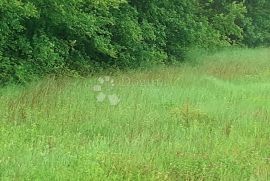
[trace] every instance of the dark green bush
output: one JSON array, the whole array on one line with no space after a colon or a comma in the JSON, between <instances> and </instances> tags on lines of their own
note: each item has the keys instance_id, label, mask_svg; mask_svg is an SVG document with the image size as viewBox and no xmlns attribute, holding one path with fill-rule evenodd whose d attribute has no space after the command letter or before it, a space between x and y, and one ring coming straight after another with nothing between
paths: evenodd
<instances>
[{"instance_id":1,"label":"dark green bush","mask_svg":"<svg viewBox=\"0 0 270 181\"><path fill-rule=\"evenodd\" d=\"M0 0L0 85L10 82L23 83L35 78L50 74L57 74L65 72L74 72L78 74L85 75L103 68L130 68L147 67L156 64L165 64L185 59L186 52L193 48L210 48L237 45L257 46L270 44L270 16L268 12L270 6L270 2L265 0L255 1L248 0L244 1L221 0L143 0L139 1L135 0L42 0Z\"/></svg>"}]
</instances>

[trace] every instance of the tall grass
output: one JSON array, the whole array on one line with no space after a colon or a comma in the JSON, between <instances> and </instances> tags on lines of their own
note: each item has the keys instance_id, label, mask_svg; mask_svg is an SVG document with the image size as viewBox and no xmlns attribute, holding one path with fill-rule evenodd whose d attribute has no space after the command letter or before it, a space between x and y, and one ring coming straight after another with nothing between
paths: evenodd
<instances>
[{"instance_id":1,"label":"tall grass","mask_svg":"<svg viewBox=\"0 0 270 181\"><path fill-rule=\"evenodd\" d=\"M115 84L113 91L120 97L121 101L117 106L111 106L107 100L101 104L97 102L92 87L97 83L96 78L82 79L78 80L49 78L25 88L20 88L15 86L2 89L0 95L0 176L1 180L178 180L269 180L270 176L270 69L270 49L248 49L246 50L228 50L209 55L195 54L197 64L192 66L188 64L177 67L162 68L155 70L118 74L113 77Z\"/></svg>"}]
</instances>

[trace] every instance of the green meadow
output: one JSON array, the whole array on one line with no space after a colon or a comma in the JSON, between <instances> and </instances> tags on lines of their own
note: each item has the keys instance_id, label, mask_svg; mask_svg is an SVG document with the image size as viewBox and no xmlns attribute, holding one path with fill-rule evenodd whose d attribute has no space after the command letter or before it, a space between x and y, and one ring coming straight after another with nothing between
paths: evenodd
<instances>
[{"instance_id":1,"label":"green meadow","mask_svg":"<svg viewBox=\"0 0 270 181\"><path fill-rule=\"evenodd\" d=\"M195 52L190 54L190 61L177 66L165 67L159 67L148 70L118 72L86 78L59 78L49 77L25 86L9 86L0 89L0 180L133 180L232 180L251 180L266 181L270 179L270 50L266 48L246 49L225 50L217 53L207 54ZM116 102L113 106L107 95L115 95ZM101 85L101 90L92 90L97 85ZM109 74L110 81L100 81L100 77L105 80Z\"/></svg>"}]
</instances>

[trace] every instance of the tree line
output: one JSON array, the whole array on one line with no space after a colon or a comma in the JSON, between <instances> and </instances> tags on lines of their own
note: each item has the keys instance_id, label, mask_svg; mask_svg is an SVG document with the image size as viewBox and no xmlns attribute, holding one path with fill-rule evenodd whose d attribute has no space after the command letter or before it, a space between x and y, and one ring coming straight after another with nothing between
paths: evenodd
<instances>
[{"instance_id":1,"label":"tree line","mask_svg":"<svg viewBox=\"0 0 270 181\"><path fill-rule=\"evenodd\" d=\"M3 85L10 82L23 83L42 76L50 74L75 73L81 75L87 75L96 71L108 68L122 69L152 66L156 64L170 64L174 62L185 60L186 53L189 49L198 48L211 49L220 47L237 46L249 47L270 46L270 0L264 0L143 0L22 0L0 0L0 84Z\"/></svg>"}]
</instances>

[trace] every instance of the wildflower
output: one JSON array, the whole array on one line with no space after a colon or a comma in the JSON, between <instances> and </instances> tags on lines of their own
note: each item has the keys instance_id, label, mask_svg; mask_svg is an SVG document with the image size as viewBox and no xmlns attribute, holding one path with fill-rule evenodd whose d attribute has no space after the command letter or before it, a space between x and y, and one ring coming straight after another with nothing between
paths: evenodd
<instances>
[{"instance_id":1,"label":"wildflower","mask_svg":"<svg viewBox=\"0 0 270 181\"><path fill-rule=\"evenodd\" d=\"M96 92L100 92L101 90L101 86L99 85L95 85L93 88L94 91Z\"/></svg>"},{"instance_id":2,"label":"wildflower","mask_svg":"<svg viewBox=\"0 0 270 181\"><path fill-rule=\"evenodd\" d=\"M105 100L106 96L103 92L100 92L96 97L97 101L99 102L103 102Z\"/></svg>"},{"instance_id":3,"label":"wildflower","mask_svg":"<svg viewBox=\"0 0 270 181\"><path fill-rule=\"evenodd\" d=\"M108 81L106 82L110 81L110 77L109 76L106 76L104 77L105 81Z\"/></svg>"},{"instance_id":4,"label":"wildflower","mask_svg":"<svg viewBox=\"0 0 270 181\"><path fill-rule=\"evenodd\" d=\"M104 83L104 79L101 77L99 78L98 79L99 83L102 84Z\"/></svg>"},{"instance_id":5,"label":"wildflower","mask_svg":"<svg viewBox=\"0 0 270 181\"><path fill-rule=\"evenodd\" d=\"M109 95L108 97L109 101L112 106L117 106L115 105L119 104L120 100L117 95L113 94L114 95Z\"/></svg>"}]
</instances>

